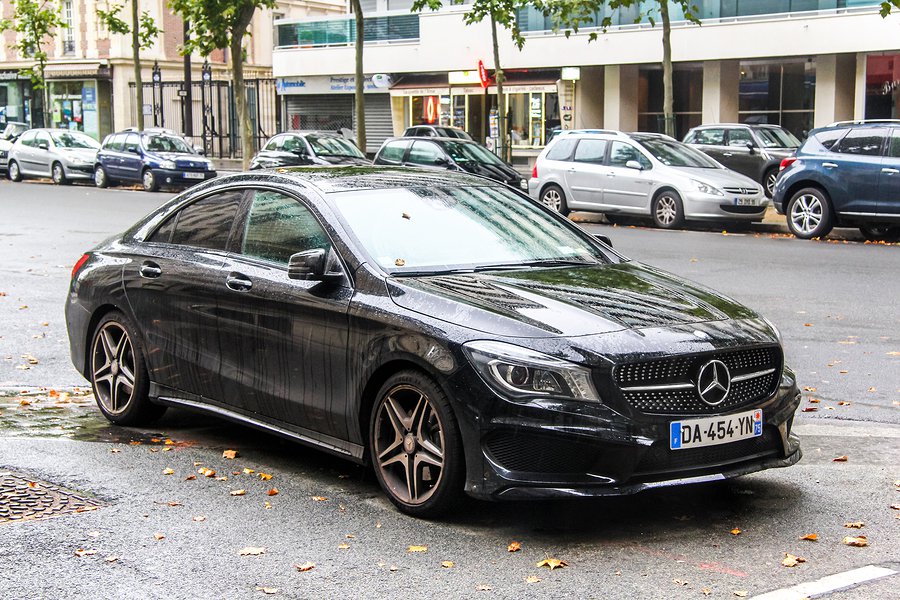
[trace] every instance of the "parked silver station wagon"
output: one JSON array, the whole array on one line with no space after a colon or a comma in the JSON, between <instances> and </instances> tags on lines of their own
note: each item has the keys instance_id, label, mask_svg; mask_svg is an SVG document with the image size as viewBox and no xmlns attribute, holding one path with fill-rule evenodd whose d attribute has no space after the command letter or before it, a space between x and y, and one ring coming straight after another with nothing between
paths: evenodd
<instances>
[{"instance_id":1,"label":"parked silver station wagon","mask_svg":"<svg viewBox=\"0 0 900 600\"><path fill-rule=\"evenodd\" d=\"M601 212L612 218L619 216L649 216L660 228L678 228L687 220L738 222L762 221L768 203L761 186L749 178L728 169L699 151L664 135L647 133L625 133L610 131L602 133L580 133L557 137L539 154L529 184L531 197L564 214L574 210Z\"/></svg>"},{"instance_id":2,"label":"parked silver station wagon","mask_svg":"<svg viewBox=\"0 0 900 600\"><path fill-rule=\"evenodd\" d=\"M7 169L9 178L15 182L27 177L50 178L57 184L65 184L73 180L89 180L93 178L93 167L97 151L100 147L99 142L81 132L64 129L33 129L25 132L18 138L9 151Z\"/></svg>"}]
</instances>

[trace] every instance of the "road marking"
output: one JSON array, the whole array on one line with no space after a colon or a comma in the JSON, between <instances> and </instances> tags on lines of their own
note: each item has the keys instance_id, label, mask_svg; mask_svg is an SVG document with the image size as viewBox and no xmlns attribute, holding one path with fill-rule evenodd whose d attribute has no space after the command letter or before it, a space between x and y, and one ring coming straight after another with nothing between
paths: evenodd
<instances>
[{"instance_id":1,"label":"road marking","mask_svg":"<svg viewBox=\"0 0 900 600\"><path fill-rule=\"evenodd\" d=\"M818 580L801 584L788 588L772 591L758 596L754 596L754 600L800 600L806 598L816 598L840 590L848 588L881 578L896 575L897 571L881 567L871 565L864 567L824 577Z\"/></svg>"}]
</instances>

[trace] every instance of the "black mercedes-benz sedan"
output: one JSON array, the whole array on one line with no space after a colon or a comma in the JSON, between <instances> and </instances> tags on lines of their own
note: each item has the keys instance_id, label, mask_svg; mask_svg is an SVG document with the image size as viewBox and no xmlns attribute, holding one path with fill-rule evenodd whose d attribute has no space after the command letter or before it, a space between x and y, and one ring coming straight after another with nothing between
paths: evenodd
<instances>
[{"instance_id":1,"label":"black mercedes-benz sedan","mask_svg":"<svg viewBox=\"0 0 900 600\"><path fill-rule=\"evenodd\" d=\"M73 363L91 383L100 409L109 420L126 426L148 423L170 406L206 411L372 465L382 488L401 511L432 517L446 511L462 493L488 499L628 494L655 487L721 479L796 463L802 454L791 427L800 396L793 372L785 366L779 332L757 313L713 291L627 259L568 220L505 185L471 175L402 168L335 167L262 171L217 178L184 192L122 234L83 255L74 268L66 311Z\"/></svg>"}]
</instances>

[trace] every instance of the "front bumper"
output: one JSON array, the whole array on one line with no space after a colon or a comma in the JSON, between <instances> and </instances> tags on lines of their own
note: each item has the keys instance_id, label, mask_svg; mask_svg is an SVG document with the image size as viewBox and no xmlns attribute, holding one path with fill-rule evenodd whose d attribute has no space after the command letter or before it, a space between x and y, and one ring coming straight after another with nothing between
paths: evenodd
<instances>
[{"instance_id":1,"label":"front bumper","mask_svg":"<svg viewBox=\"0 0 900 600\"><path fill-rule=\"evenodd\" d=\"M94 165L90 163L80 163L76 164L70 163L63 163L66 178L72 180L93 180Z\"/></svg>"},{"instance_id":2,"label":"front bumper","mask_svg":"<svg viewBox=\"0 0 900 600\"><path fill-rule=\"evenodd\" d=\"M462 432L466 441L468 472L466 490L471 495L486 499L513 499L626 495L653 488L719 480L777 467L794 465L802 456L799 440L791 431L794 414L800 402L800 394L793 375L787 370L776 392L762 401L723 412L728 415L761 407L764 421L763 436L718 445L674 451L669 449L669 423L700 415L644 415L627 417L599 404L555 401L532 401L524 404L496 399L490 415L482 414L476 421L476 431Z\"/></svg>"},{"instance_id":3,"label":"front bumper","mask_svg":"<svg viewBox=\"0 0 900 600\"><path fill-rule=\"evenodd\" d=\"M713 220L746 221L753 222L763 220L769 201L761 193L757 196L741 198L753 202L753 206L738 206L735 202L733 197L713 195L699 192L689 192L683 195L683 204L685 217L690 220Z\"/></svg>"},{"instance_id":4,"label":"front bumper","mask_svg":"<svg viewBox=\"0 0 900 600\"><path fill-rule=\"evenodd\" d=\"M186 187L191 186L216 177L217 173L213 170L205 171L200 171L188 169L176 169L172 170L168 169L153 168L152 171L160 185L169 186ZM201 175L203 177L195 177Z\"/></svg>"}]
</instances>

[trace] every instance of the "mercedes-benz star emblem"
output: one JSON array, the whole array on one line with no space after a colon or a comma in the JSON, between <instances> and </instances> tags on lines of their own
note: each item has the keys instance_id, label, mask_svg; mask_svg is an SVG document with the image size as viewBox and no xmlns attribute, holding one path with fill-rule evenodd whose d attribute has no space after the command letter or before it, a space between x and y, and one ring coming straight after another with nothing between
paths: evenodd
<instances>
[{"instance_id":1,"label":"mercedes-benz star emblem","mask_svg":"<svg viewBox=\"0 0 900 600\"><path fill-rule=\"evenodd\" d=\"M727 397L730 390L731 376L728 368L721 360L711 360L703 365L699 371L697 381L697 390L702 401L711 406L717 405L723 402Z\"/></svg>"}]
</instances>

